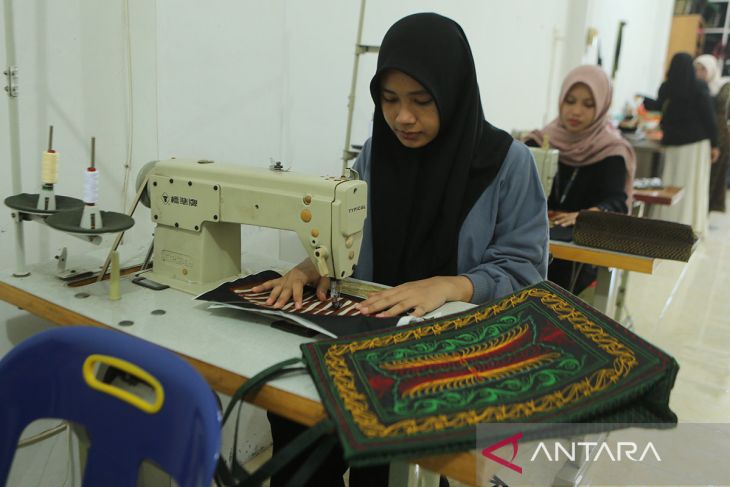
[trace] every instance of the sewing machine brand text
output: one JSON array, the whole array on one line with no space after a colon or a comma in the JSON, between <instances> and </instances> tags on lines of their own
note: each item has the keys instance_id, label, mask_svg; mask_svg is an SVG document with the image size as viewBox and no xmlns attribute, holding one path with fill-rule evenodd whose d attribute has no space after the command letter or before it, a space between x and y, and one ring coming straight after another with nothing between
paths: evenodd
<instances>
[{"instance_id":1,"label":"sewing machine brand text","mask_svg":"<svg viewBox=\"0 0 730 487\"><path fill-rule=\"evenodd\" d=\"M168 264L181 267L193 268L194 264L193 260L190 256L183 254L171 251L163 250L161 254L162 261Z\"/></svg>"},{"instance_id":2,"label":"sewing machine brand text","mask_svg":"<svg viewBox=\"0 0 730 487\"><path fill-rule=\"evenodd\" d=\"M168 195L167 193L163 193L161 196L164 205L173 204L194 207L198 207L198 200L194 198L189 198L185 196L175 195Z\"/></svg>"},{"instance_id":3,"label":"sewing machine brand text","mask_svg":"<svg viewBox=\"0 0 730 487\"><path fill-rule=\"evenodd\" d=\"M361 205L348 209L348 213L352 213L367 209L366 208L366 205Z\"/></svg>"}]
</instances>

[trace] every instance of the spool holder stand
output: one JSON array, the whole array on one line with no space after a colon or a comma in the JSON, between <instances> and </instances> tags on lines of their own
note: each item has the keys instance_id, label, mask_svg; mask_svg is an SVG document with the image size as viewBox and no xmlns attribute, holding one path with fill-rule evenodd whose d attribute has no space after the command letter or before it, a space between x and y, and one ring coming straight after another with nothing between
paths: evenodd
<instances>
[{"instance_id":1,"label":"spool holder stand","mask_svg":"<svg viewBox=\"0 0 730 487\"><path fill-rule=\"evenodd\" d=\"M72 211L81 211L84 205L83 201L74 198L52 195L54 190L50 189L50 193L53 197L53 201L57 204L55 210L36 207L40 200L49 194L42 191L36 195L23 193L6 198L5 203L12 211L11 216L14 224L15 242L15 269L12 276L20 278L26 277L31 274L27 266L25 246L24 221L33 221L53 227L46 220L51 216ZM102 241L102 234L117 230L102 228L97 231L84 229L84 233L60 230L93 245L99 245ZM69 269L65 266L66 255L64 255L64 265L59 268L58 278L66 279L86 273L79 270Z\"/></svg>"}]
</instances>

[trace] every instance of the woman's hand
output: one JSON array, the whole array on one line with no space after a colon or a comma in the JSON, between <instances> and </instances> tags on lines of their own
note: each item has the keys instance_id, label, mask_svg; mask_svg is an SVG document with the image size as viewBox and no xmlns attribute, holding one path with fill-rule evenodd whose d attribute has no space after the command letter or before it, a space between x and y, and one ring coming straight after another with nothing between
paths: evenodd
<instances>
[{"instance_id":1,"label":"woman's hand","mask_svg":"<svg viewBox=\"0 0 730 487\"><path fill-rule=\"evenodd\" d=\"M288 272L281 278L270 280L252 288L252 292L259 292L271 290L269 297L265 303L278 309L282 307L293 298L296 310L302 309L302 299L304 286L308 284L316 285L316 292L317 298L321 301L327 300L327 290L329 287L330 278L320 276L311 260L307 259Z\"/></svg>"},{"instance_id":2,"label":"woman's hand","mask_svg":"<svg viewBox=\"0 0 730 487\"><path fill-rule=\"evenodd\" d=\"M397 316L405 312L409 312L411 316L420 317L449 301L470 301L473 294L473 286L470 280L464 276L440 276L421 280L409 282L390 289L370 294L367 300L361 302L355 307L364 315L375 315L375 317L392 317Z\"/></svg>"},{"instance_id":3,"label":"woman's hand","mask_svg":"<svg viewBox=\"0 0 730 487\"><path fill-rule=\"evenodd\" d=\"M720 153L720 149L716 147L712 147L711 150L711 162L714 163L718 160Z\"/></svg>"},{"instance_id":4,"label":"woman's hand","mask_svg":"<svg viewBox=\"0 0 730 487\"><path fill-rule=\"evenodd\" d=\"M553 224L564 227L575 225L576 220L579 212L562 212L556 211L550 216L550 220Z\"/></svg>"},{"instance_id":5,"label":"woman's hand","mask_svg":"<svg viewBox=\"0 0 730 487\"><path fill-rule=\"evenodd\" d=\"M571 226L575 225L579 212L570 212L552 211L548 211L548 217L551 223L564 227ZM598 207L592 207L587 209L583 211L603 211Z\"/></svg>"}]
</instances>

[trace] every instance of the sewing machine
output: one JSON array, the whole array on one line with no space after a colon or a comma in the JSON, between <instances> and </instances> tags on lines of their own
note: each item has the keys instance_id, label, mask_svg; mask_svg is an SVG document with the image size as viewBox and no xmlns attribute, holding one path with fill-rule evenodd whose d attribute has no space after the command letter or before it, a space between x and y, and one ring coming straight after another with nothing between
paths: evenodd
<instances>
[{"instance_id":1,"label":"sewing machine","mask_svg":"<svg viewBox=\"0 0 730 487\"><path fill-rule=\"evenodd\" d=\"M529 147L530 150L534 158L544 192L546 197L550 195L553 180L558 169L559 152L557 149L545 148L541 148Z\"/></svg>"},{"instance_id":2,"label":"sewing machine","mask_svg":"<svg viewBox=\"0 0 730 487\"><path fill-rule=\"evenodd\" d=\"M191 293L201 293L241 274L241 224L246 224L295 231L321 276L331 277L331 294L336 303L339 293L339 281L351 275L357 264L366 214L367 188L365 181L340 178L303 175L283 170L280 165L265 169L226 165L204 160L173 159L154 163L151 168L145 168L151 216L156 225L154 240L153 271L145 276L152 280Z\"/></svg>"}]
</instances>

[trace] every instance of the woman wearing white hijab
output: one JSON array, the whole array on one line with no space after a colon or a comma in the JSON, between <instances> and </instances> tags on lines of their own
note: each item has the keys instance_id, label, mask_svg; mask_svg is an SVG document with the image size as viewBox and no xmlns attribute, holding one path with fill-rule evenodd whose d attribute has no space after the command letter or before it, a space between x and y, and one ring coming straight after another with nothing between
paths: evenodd
<instances>
[{"instance_id":1,"label":"woman wearing white hijab","mask_svg":"<svg viewBox=\"0 0 730 487\"><path fill-rule=\"evenodd\" d=\"M728 80L721 77L720 67L717 58L709 54L704 54L694 59L695 71L698 79L700 79L706 82L712 96L715 97L718 93L723 84L727 82Z\"/></svg>"},{"instance_id":2,"label":"woman wearing white hijab","mask_svg":"<svg viewBox=\"0 0 730 487\"><path fill-rule=\"evenodd\" d=\"M709 211L725 212L726 185L730 153L730 131L727 124L728 116L730 109L730 88L729 79L721 77L721 69L717 59L713 55L706 54L698 57L693 61L697 78L706 82L714 101L715 115L718 131L718 147L721 153L711 168L709 194Z\"/></svg>"}]
</instances>

